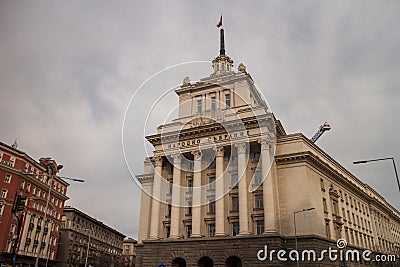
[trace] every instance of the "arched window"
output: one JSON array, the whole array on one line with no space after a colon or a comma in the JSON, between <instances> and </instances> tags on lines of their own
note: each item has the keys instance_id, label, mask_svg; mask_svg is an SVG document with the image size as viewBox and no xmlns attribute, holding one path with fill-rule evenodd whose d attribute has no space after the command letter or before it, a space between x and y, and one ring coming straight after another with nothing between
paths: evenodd
<instances>
[{"instance_id":1,"label":"arched window","mask_svg":"<svg viewBox=\"0 0 400 267\"><path fill-rule=\"evenodd\" d=\"M206 256L203 257L198 260L198 267L213 267L213 260L210 258Z\"/></svg>"},{"instance_id":2,"label":"arched window","mask_svg":"<svg viewBox=\"0 0 400 267\"><path fill-rule=\"evenodd\" d=\"M183 258L177 257L179 258L175 258L172 262L172 267L186 267L186 262Z\"/></svg>"},{"instance_id":3,"label":"arched window","mask_svg":"<svg viewBox=\"0 0 400 267\"><path fill-rule=\"evenodd\" d=\"M242 267L242 262L240 258L236 256L231 256L227 258L225 262L225 266L228 267Z\"/></svg>"}]
</instances>

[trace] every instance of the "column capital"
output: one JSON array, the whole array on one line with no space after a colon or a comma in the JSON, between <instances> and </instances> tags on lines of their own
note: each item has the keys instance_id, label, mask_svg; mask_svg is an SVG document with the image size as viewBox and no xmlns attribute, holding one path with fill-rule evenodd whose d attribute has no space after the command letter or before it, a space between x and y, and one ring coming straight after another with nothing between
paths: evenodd
<instances>
[{"instance_id":1,"label":"column capital","mask_svg":"<svg viewBox=\"0 0 400 267\"><path fill-rule=\"evenodd\" d=\"M181 162L182 157L181 153L173 153L175 154L171 154L171 158L173 159L173 163L176 164L180 164Z\"/></svg>"},{"instance_id":2,"label":"column capital","mask_svg":"<svg viewBox=\"0 0 400 267\"><path fill-rule=\"evenodd\" d=\"M196 160L200 160L202 155L202 154L200 150L195 150L190 153L194 156L195 161Z\"/></svg>"},{"instance_id":3,"label":"column capital","mask_svg":"<svg viewBox=\"0 0 400 267\"><path fill-rule=\"evenodd\" d=\"M214 148L214 149L216 153L216 157L223 157L224 155L224 153L225 151L223 146L218 146Z\"/></svg>"},{"instance_id":4,"label":"column capital","mask_svg":"<svg viewBox=\"0 0 400 267\"><path fill-rule=\"evenodd\" d=\"M244 142L245 143L241 143L235 144L235 145L237 149L237 153L239 154L243 154L247 153L248 145L248 143Z\"/></svg>"},{"instance_id":5,"label":"column capital","mask_svg":"<svg viewBox=\"0 0 400 267\"><path fill-rule=\"evenodd\" d=\"M152 159L156 167L157 166L162 166L162 161L163 163L162 156L153 156L153 157Z\"/></svg>"}]
</instances>

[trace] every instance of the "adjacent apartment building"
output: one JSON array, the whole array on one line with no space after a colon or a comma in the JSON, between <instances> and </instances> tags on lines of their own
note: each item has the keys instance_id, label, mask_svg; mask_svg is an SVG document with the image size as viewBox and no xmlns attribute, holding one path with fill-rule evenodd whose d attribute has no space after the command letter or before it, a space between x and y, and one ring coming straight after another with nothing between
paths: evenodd
<instances>
[{"instance_id":1,"label":"adjacent apartment building","mask_svg":"<svg viewBox=\"0 0 400 267\"><path fill-rule=\"evenodd\" d=\"M102 222L73 207L67 206L63 209L62 222L62 226L60 238L59 249L57 255L57 266L62 267L88 266L105 267L113 267L122 266L122 249L125 236L116 230L106 225Z\"/></svg>"},{"instance_id":2,"label":"adjacent apartment building","mask_svg":"<svg viewBox=\"0 0 400 267\"><path fill-rule=\"evenodd\" d=\"M137 243L137 241L135 239L131 238L125 238L123 242L122 261L122 266L127 267L134 267L135 265L135 261L136 255L135 246Z\"/></svg>"},{"instance_id":3,"label":"adjacent apartment building","mask_svg":"<svg viewBox=\"0 0 400 267\"><path fill-rule=\"evenodd\" d=\"M16 248L16 252L17 256L16 261L17 265L29 266L33 266L38 255L38 249L40 240L40 236L43 228L42 248L39 257L39 264L44 265L47 261L47 266L55 266L55 261L61 222L61 217L65 201L69 198L66 196L67 192L68 183L55 175L51 180L45 174L46 166L49 162L56 165L55 161L48 158L42 158L37 161L32 158L26 153L18 149L16 141L12 146L0 142L0 188L1 192L0 199L0 264L10 264L12 257L12 252L17 232L17 221L12 212L15 196L18 194L27 197L25 209L21 214L23 214L23 218L19 241ZM48 209L45 208L48 201ZM46 221L44 219L46 212Z\"/></svg>"},{"instance_id":4,"label":"adjacent apartment building","mask_svg":"<svg viewBox=\"0 0 400 267\"><path fill-rule=\"evenodd\" d=\"M179 101L179 116L170 123L158 126L156 134L145 137L154 146L154 155L144 160L144 174L136 176L142 185L142 189L136 266L157 266L164 263L168 266L294 266L299 258L292 254L293 259L288 258L288 252L295 249L299 251L314 249L318 259L322 251L331 247L345 252L351 249L362 251L367 249L372 251L371 261L339 258L332 262L327 256L317 263L310 260L300 263L310 266L374 266L373 257L379 254L392 255L391 261L400 264L398 256L400 252L400 213L375 191L352 174L301 133L288 134L263 100L244 64L238 64L237 70L233 68L233 60L225 54L224 32L221 28L220 54L212 61L213 73L193 84L187 77L176 91ZM280 250L285 251L279 255L287 260L278 259L276 252ZM335 243L344 238L342 243Z\"/></svg>"}]
</instances>

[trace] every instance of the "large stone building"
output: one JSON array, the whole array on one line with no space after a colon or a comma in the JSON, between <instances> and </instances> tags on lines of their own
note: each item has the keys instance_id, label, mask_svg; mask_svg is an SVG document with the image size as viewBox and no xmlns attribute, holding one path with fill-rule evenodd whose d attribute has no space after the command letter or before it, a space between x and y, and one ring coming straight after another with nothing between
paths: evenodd
<instances>
[{"instance_id":1,"label":"large stone building","mask_svg":"<svg viewBox=\"0 0 400 267\"><path fill-rule=\"evenodd\" d=\"M19 241L16 248L16 264L25 266L34 265L38 252L41 232L43 236L42 247L39 257L39 264L43 267L47 261L47 266L55 266L55 261L61 221L61 217L64 204L68 197L66 196L67 188L69 184L56 175L50 178L45 174L46 170L46 165L49 163L57 165L54 161L48 158L42 158L37 162L24 152L18 149L16 142L11 146L0 142L0 188L1 192L0 201L0 264L10 264L11 262L13 247L16 240L18 225L17 220L12 212L15 196L18 194L27 198L24 210L20 212L20 218L23 214ZM47 200L49 205L46 212ZM46 214L46 219L44 222L45 212Z\"/></svg>"},{"instance_id":2,"label":"large stone building","mask_svg":"<svg viewBox=\"0 0 400 267\"><path fill-rule=\"evenodd\" d=\"M62 220L62 225L59 248L57 255L57 266L64 267L90 266L103 267L111 267L122 266L121 256L122 254L122 244L125 236L116 230L93 218L74 207L66 206L63 211Z\"/></svg>"},{"instance_id":3,"label":"large stone building","mask_svg":"<svg viewBox=\"0 0 400 267\"><path fill-rule=\"evenodd\" d=\"M297 248L300 254L306 249L316 251L317 259L324 248L341 248L344 253L353 249L361 252L366 249L373 251L373 257L380 253L399 256L400 232L400 213L376 192L358 179L301 133L287 134L281 124L269 110L243 64L239 64L238 70L234 70L232 60L225 54L223 29L221 29L220 53L213 61L213 74L193 84L186 77L180 88L175 91L179 98L179 117L167 124L158 127L156 134L145 137L154 147L154 155L144 161L144 174L136 175L142 186L141 208L136 262L137 266L156 266L163 263L169 266L274 266L295 265L296 257L285 260L278 260L276 252L281 249L286 253ZM302 266L364 266L369 259L354 260L350 257L331 260L327 256L317 263L310 258L301 262ZM337 239L346 239L347 247L341 243L336 245ZM273 256L264 258L271 250L276 250ZM389 261L397 260L398 265L400 259L391 257Z\"/></svg>"}]
</instances>

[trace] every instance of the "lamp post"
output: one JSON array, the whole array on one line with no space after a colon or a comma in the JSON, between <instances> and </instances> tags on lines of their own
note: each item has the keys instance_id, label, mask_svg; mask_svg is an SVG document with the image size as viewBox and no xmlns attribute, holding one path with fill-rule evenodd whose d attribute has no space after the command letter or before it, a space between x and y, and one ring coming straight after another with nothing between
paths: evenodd
<instances>
[{"instance_id":1,"label":"lamp post","mask_svg":"<svg viewBox=\"0 0 400 267\"><path fill-rule=\"evenodd\" d=\"M50 177L50 179L48 181L49 187L44 215L43 222L42 222L40 234L39 239L38 250L35 263L35 267L38 267L39 257L40 259L40 254L42 249L42 245L44 234L44 230L47 217L47 212L49 204L51 191L52 185L52 181L55 176L51 170L50 172L44 175L45 176ZM73 178L63 177L57 176L57 177L77 182L84 182L84 180ZM29 173L26 174L30 175L34 175L35 174Z\"/></svg>"},{"instance_id":2,"label":"lamp post","mask_svg":"<svg viewBox=\"0 0 400 267\"><path fill-rule=\"evenodd\" d=\"M89 257L90 244L91 232L89 228L88 242L86 254L85 263L85 267L87 267L88 255ZM88 230L87 228L86 230Z\"/></svg>"},{"instance_id":3,"label":"lamp post","mask_svg":"<svg viewBox=\"0 0 400 267\"><path fill-rule=\"evenodd\" d=\"M388 160L392 160L393 165L395 173L395 174L397 181L399 192L400 190L400 183L398 175L397 170L395 163L395 161L393 157L388 157L386 158L380 158L376 159L364 160L354 161L353 164L364 164L370 162L379 161Z\"/></svg>"},{"instance_id":4,"label":"lamp post","mask_svg":"<svg viewBox=\"0 0 400 267\"><path fill-rule=\"evenodd\" d=\"M313 207L311 208L305 209L297 211L294 212L294 226L295 242L295 250L298 252L297 234L296 223L296 214L298 213L314 210L315 208ZM297 257L297 266L299 266L299 262Z\"/></svg>"},{"instance_id":5,"label":"lamp post","mask_svg":"<svg viewBox=\"0 0 400 267\"><path fill-rule=\"evenodd\" d=\"M87 265L89 253L90 248L91 234L92 229L90 228L84 228L78 227L77 229L88 231L88 241L86 254L85 259L85 264L84 266L86 267Z\"/></svg>"}]
</instances>

